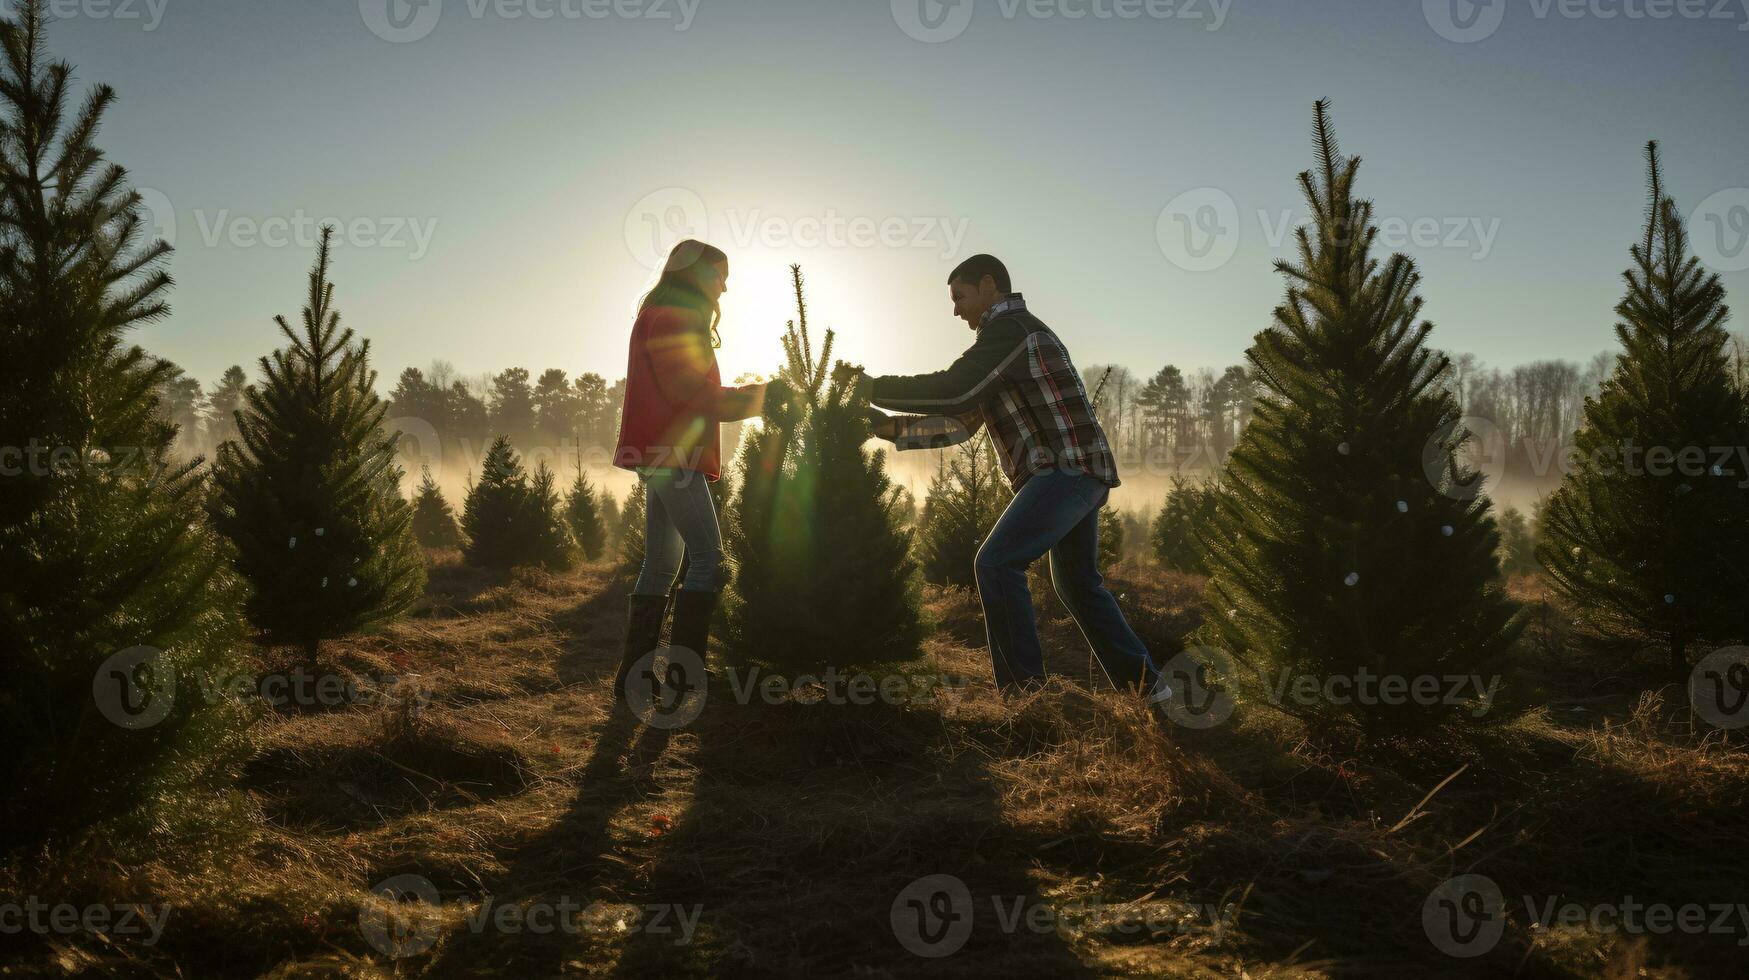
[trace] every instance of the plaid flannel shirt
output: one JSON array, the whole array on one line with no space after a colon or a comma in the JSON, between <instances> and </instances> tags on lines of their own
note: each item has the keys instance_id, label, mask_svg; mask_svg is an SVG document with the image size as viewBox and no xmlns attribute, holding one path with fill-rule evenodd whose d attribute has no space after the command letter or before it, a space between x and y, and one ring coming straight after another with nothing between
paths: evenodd
<instances>
[{"instance_id":1,"label":"plaid flannel shirt","mask_svg":"<svg viewBox=\"0 0 1749 980\"><path fill-rule=\"evenodd\" d=\"M1067 350L1053 331L1028 312L1021 293L1013 293L983 314L976 342L945 371L916 376L880 376L867 379L869 402L881 408L918 414L898 417L897 449L938 448L965 442L987 425L1004 472L1016 492L1031 475L1065 469L1090 474L1112 488L1120 484L1114 457Z\"/></svg>"}]
</instances>

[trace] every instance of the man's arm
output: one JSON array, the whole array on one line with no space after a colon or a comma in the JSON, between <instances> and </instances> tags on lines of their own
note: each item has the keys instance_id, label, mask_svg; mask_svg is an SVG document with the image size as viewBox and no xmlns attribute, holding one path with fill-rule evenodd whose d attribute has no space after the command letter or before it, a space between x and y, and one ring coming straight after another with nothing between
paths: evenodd
<instances>
[{"instance_id":1,"label":"man's arm","mask_svg":"<svg viewBox=\"0 0 1749 980\"><path fill-rule=\"evenodd\" d=\"M889 416L871 408L869 413L874 433L877 437L893 442L898 451L941 448L965 442L977 434L983 425L982 413L975 409L959 415L911 415Z\"/></svg>"},{"instance_id":2,"label":"man's arm","mask_svg":"<svg viewBox=\"0 0 1749 980\"><path fill-rule=\"evenodd\" d=\"M891 410L939 416L960 416L976 408L986 390L1016 358L1025 354L1027 328L1018 318L1000 317L979 330L977 341L944 371L914 376L880 376L871 378L868 394L871 403Z\"/></svg>"}]
</instances>

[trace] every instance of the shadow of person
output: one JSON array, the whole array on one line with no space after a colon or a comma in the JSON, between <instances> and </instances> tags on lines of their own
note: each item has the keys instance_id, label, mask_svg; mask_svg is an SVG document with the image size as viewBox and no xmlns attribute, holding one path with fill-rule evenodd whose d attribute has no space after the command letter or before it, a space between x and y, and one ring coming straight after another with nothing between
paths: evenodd
<instances>
[{"instance_id":1,"label":"shadow of person","mask_svg":"<svg viewBox=\"0 0 1749 980\"><path fill-rule=\"evenodd\" d=\"M973 973L1012 977L1093 975L1050 923L1040 926L1025 913L1043 904L1029 872L1042 844L1005 821L985 758L969 747L941 706L899 702L835 703L814 687L805 690L817 703L796 701L795 687L777 683L778 696L742 668L724 668L701 715L685 729L693 776L689 803L657 845L643 888L626 903L640 915L624 933L613 975L622 977L876 974L900 976Z\"/></svg>"}]
</instances>

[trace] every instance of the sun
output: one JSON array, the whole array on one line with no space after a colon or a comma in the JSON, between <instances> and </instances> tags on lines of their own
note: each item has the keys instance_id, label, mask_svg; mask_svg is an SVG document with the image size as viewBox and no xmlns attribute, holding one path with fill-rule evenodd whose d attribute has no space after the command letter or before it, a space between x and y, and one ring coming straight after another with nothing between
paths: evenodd
<instances>
[{"instance_id":1,"label":"sun","mask_svg":"<svg viewBox=\"0 0 1749 980\"><path fill-rule=\"evenodd\" d=\"M821 250L789 250L755 247L725 250L730 258L729 290L722 299L722 348L717 352L720 371L727 384L741 375L754 374L767 379L783 364L782 336L787 322L796 318L796 302L789 270L792 264L802 265L810 331L817 353L828 329L835 330L834 359L858 360L858 351L867 351L869 337L862 321L870 312L857 306L855 297L861 288L859 271L853 262Z\"/></svg>"}]
</instances>

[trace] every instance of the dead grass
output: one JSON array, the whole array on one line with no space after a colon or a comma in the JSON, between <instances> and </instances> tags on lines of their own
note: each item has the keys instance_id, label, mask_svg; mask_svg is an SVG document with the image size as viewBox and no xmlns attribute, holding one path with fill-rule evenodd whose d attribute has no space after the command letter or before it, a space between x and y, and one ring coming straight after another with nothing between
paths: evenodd
<instances>
[{"instance_id":1,"label":"dead grass","mask_svg":"<svg viewBox=\"0 0 1749 980\"><path fill-rule=\"evenodd\" d=\"M1595 907L1624 899L1675 904L1739 902L1749 873L1749 760L1740 741L1696 729L1644 668L1573 633L1532 580L1512 583L1520 601L1542 604L1523 659L1549 704L1505 726L1415 745L1318 744L1282 715L1250 710L1211 732L1159 732L1140 705L1106 689L1061 607L1040 608L1053 683L1012 702L993 692L975 597L931 590L923 671L975 679L969 687L902 704L735 703L720 683L697 721L672 733L619 722L607 714L607 684L623 626L625 585L603 568L496 576L441 555L418 613L381 633L329 648L324 665L383 695L362 706L272 714L258 729L245 784L251 819L207 855L143 863L60 854L3 869L6 892L77 902L157 901L174 907L158 944L92 935L4 937L7 971L85 976L1026 976L1403 976L1712 977L1742 964L1736 936L1630 935L1533 923L1519 895ZM1511 899L1500 946L1477 961L1446 957L1426 938L1422 904L1439 882L1460 873L1488 874ZM893 903L908 884L932 874L957 877L974 901L974 927L962 950L940 960L915 956L895 937ZM1198 580L1126 568L1111 579L1140 634L1167 656L1197 621ZM475 928L470 915L567 902L602 913L576 934ZM426 881L443 905L403 917L371 892L406 875ZM698 910L689 942L630 912L649 906ZM410 955L394 958L372 943L371 922L401 922ZM999 909L1038 909L1045 927L1004 930Z\"/></svg>"}]
</instances>

